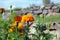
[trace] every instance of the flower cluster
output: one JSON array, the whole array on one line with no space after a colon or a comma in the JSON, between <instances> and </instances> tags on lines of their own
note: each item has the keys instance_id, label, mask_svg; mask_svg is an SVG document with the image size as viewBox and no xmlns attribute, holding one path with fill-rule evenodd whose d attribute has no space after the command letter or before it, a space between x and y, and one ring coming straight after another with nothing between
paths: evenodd
<instances>
[{"instance_id":1,"label":"flower cluster","mask_svg":"<svg viewBox=\"0 0 60 40\"><path fill-rule=\"evenodd\" d=\"M33 22L34 20L34 18L32 14L28 14L26 15L20 16L16 16L14 19L14 23L12 23L10 29L8 30L10 33L15 31L16 25L18 22L18 26L17 27L20 34L21 35L23 35L24 31L25 28L23 24L27 22Z\"/></svg>"}]
</instances>

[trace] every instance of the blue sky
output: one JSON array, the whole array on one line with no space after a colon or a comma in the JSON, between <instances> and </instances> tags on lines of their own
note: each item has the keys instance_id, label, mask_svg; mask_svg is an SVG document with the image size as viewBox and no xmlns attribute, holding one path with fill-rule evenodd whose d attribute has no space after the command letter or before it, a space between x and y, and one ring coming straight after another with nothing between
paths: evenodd
<instances>
[{"instance_id":1,"label":"blue sky","mask_svg":"<svg viewBox=\"0 0 60 40\"><path fill-rule=\"evenodd\" d=\"M32 4L41 5L43 4L42 0L0 0L0 8L10 9L8 8L10 7L8 6L13 5L13 8L18 7L19 7L23 8L28 7ZM56 3L60 2L60 0L50 0L55 3Z\"/></svg>"}]
</instances>

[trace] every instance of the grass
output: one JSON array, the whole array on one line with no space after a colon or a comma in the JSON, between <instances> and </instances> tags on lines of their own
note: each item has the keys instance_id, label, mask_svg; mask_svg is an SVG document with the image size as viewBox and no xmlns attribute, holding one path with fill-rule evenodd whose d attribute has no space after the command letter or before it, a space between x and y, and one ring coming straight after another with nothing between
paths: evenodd
<instances>
[{"instance_id":1,"label":"grass","mask_svg":"<svg viewBox=\"0 0 60 40\"><path fill-rule=\"evenodd\" d=\"M60 22L60 15L53 15L55 16L44 17L44 20L43 19L43 18L39 16L35 16L35 21L43 22L43 20L46 24L46 22L51 22L49 23L54 22Z\"/></svg>"}]
</instances>

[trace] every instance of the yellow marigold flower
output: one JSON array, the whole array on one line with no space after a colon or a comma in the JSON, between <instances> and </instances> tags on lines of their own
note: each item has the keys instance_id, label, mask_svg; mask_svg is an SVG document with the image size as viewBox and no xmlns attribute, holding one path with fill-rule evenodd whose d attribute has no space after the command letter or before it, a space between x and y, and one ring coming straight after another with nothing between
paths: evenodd
<instances>
[{"instance_id":1,"label":"yellow marigold flower","mask_svg":"<svg viewBox=\"0 0 60 40\"><path fill-rule=\"evenodd\" d=\"M8 32L13 32L13 30L11 29L9 29Z\"/></svg>"},{"instance_id":2,"label":"yellow marigold flower","mask_svg":"<svg viewBox=\"0 0 60 40\"><path fill-rule=\"evenodd\" d=\"M21 22L25 23L26 21L26 17L28 16L24 15L23 14Z\"/></svg>"},{"instance_id":3,"label":"yellow marigold flower","mask_svg":"<svg viewBox=\"0 0 60 40\"><path fill-rule=\"evenodd\" d=\"M18 29L24 29L23 24L21 23L18 24Z\"/></svg>"}]
</instances>

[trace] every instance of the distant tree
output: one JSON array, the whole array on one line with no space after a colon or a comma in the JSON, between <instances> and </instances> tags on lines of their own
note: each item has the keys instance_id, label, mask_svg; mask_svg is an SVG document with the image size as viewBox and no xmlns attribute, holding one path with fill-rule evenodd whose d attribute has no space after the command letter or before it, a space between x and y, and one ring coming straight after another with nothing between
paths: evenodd
<instances>
[{"instance_id":1,"label":"distant tree","mask_svg":"<svg viewBox=\"0 0 60 40\"><path fill-rule=\"evenodd\" d=\"M49 2L52 0L43 0L43 3L46 7L46 5L51 3Z\"/></svg>"},{"instance_id":2,"label":"distant tree","mask_svg":"<svg viewBox=\"0 0 60 40\"><path fill-rule=\"evenodd\" d=\"M10 10L5 10L5 12L10 12Z\"/></svg>"},{"instance_id":3,"label":"distant tree","mask_svg":"<svg viewBox=\"0 0 60 40\"><path fill-rule=\"evenodd\" d=\"M29 7L25 8L23 9L25 10L29 10Z\"/></svg>"},{"instance_id":4,"label":"distant tree","mask_svg":"<svg viewBox=\"0 0 60 40\"><path fill-rule=\"evenodd\" d=\"M38 6L35 4L31 4L30 7L31 8L36 7L34 6Z\"/></svg>"},{"instance_id":5,"label":"distant tree","mask_svg":"<svg viewBox=\"0 0 60 40\"><path fill-rule=\"evenodd\" d=\"M51 4L56 4L53 2L51 2Z\"/></svg>"},{"instance_id":6,"label":"distant tree","mask_svg":"<svg viewBox=\"0 0 60 40\"><path fill-rule=\"evenodd\" d=\"M20 8L15 8L12 10L16 11L20 11L22 9Z\"/></svg>"}]
</instances>

